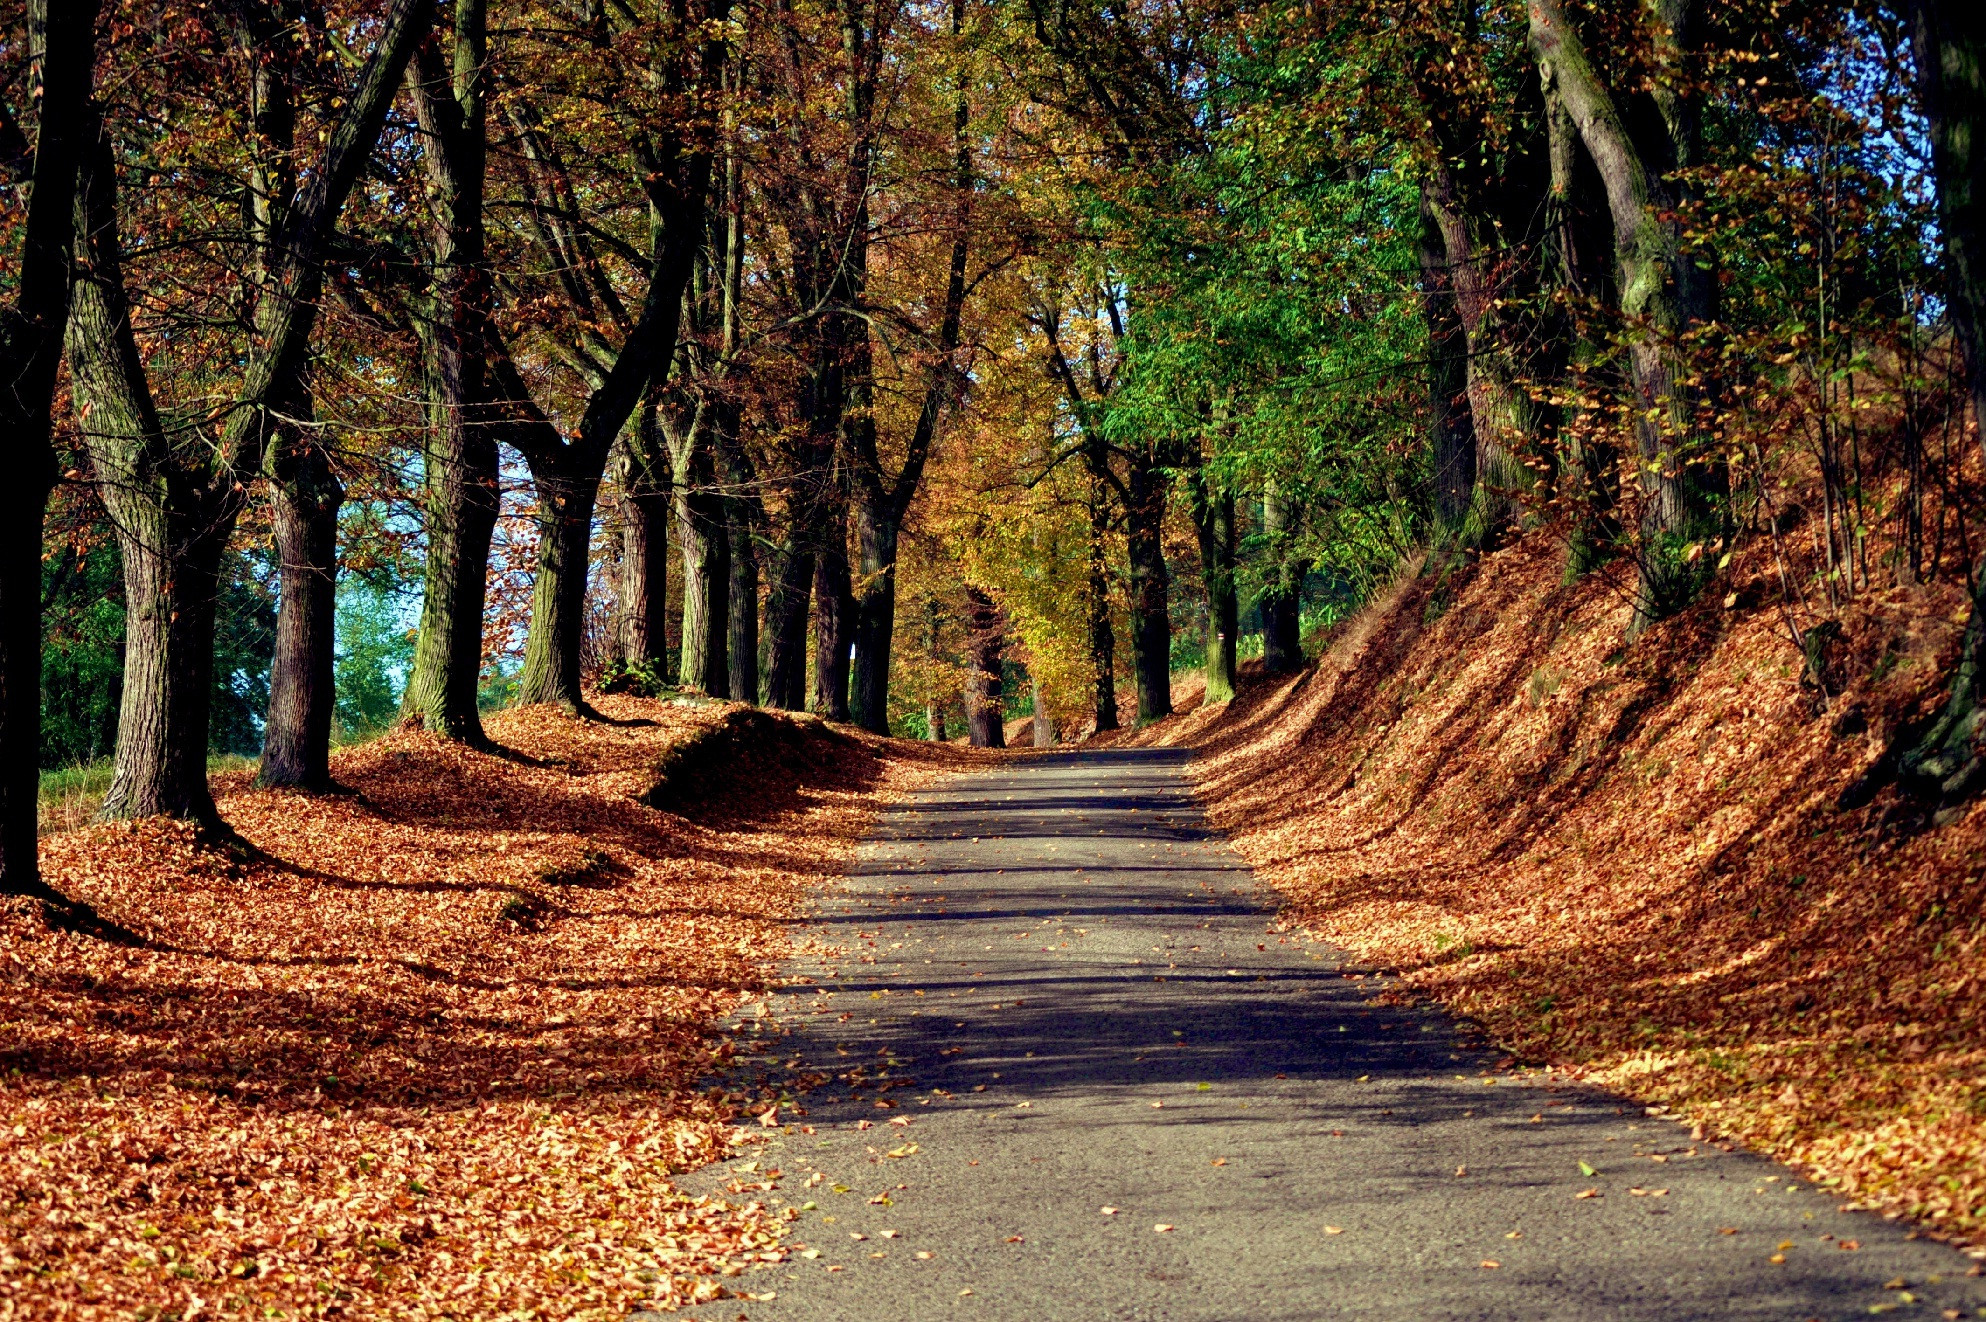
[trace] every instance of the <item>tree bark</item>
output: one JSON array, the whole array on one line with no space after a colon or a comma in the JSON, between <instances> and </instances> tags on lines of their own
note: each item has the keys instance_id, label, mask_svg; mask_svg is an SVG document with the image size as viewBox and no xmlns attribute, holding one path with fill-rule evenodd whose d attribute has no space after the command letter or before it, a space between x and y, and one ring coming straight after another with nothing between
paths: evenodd
<instances>
[{"instance_id":1,"label":"tree bark","mask_svg":"<svg viewBox=\"0 0 1986 1322\"><path fill-rule=\"evenodd\" d=\"M760 701L759 650L759 558L757 545L764 519L751 466L739 440L736 409L728 409L717 425L717 443L727 485L722 500L729 556L727 657L729 665L729 697L754 705Z\"/></svg>"},{"instance_id":2,"label":"tree bark","mask_svg":"<svg viewBox=\"0 0 1986 1322\"><path fill-rule=\"evenodd\" d=\"M589 711L582 692L582 653L593 519L599 482L576 465L562 471L543 471L533 464L539 538L531 607L531 621L519 683L518 704L552 703L575 715Z\"/></svg>"},{"instance_id":3,"label":"tree bark","mask_svg":"<svg viewBox=\"0 0 1986 1322\"><path fill-rule=\"evenodd\" d=\"M854 606L847 549L847 498L837 495L830 506L822 526L822 538L815 555L815 677L813 711L829 720L849 721L850 650L854 637Z\"/></svg>"},{"instance_id":4,"label":"tree bark","mask_svg":"<svg viewBox=\"0 0 1986 1322\"><path fill-rule=\"evenodd\" d=\"M477 706L484 651L483 629L489 552L499 508L498 449L488 405L488 359L493 298L483 215L487 168L487 41L485 0L458 0L448 62L437 48L422 51L412 82L417 116L425 138L423 155L432 208L431 296L421 330L427 369L428 426L423 464L426 547L423 602L414 660L402 708L430 731L478 746L486 743Z\"/></svg>"},{"instance_id":5,"label":"tree bark","mask_svg":"<svg viewBox=\"0 0 1986 1322\"><path fill-rule=\"evenodd\" d=\"M1057 742L1058 738L1054 718L1046 704L1039 675L1032 675L1033 733L1035 747L1047 747Z\"/></svg>"},{"instance_id":6,"label":"tree bark","mask_svg":"<svg viewBox=\"0 0 1986 1322\"><path fill-rule=\"evenodd\" d=\"M1116 694L1115 639L1110 610L1110 585L1104 539L1105 529L1102 493L1093 482L1089 504L1090 526L1087 593L1088 619L1088 637L1094 687L1095 730L1100 733L1120 729Z\"/></svg>"},{"instance_id":7,"label":"tree bark","mask_svg":"<svg viewBox=\"0 0 1986 1322\"><path fill-rule=\"evenodd\" d=\"M1202 469L1192 475L1193 509L1207 608L1204 640L1205 676L1203 706L1229 702L1235 695L1238 678L1237 643L1239 612L1235 576L1236 550L1235 507L1232 490L1212 482Z\"/></svg>"},{"instance_id":8,"label":"tree bark","mask_svg":"<svg viewBox=\"0 0 1986 1322\"><path fill-rule=\"evenodd\" d=\"M1134 455L1128 465L1126 519L1129 554L1133 663L1140 725L1171 715L1169 577L1163 554L1162 535L1167 496L1165 475L1148 455Z\"/></svg>"},{"instance_id":9,"label":"tree bark","mask_svg":"<svg viewBox=\"0 0 1986 1322\"><path fill-rule=\"evenodd\" d=\"M280 577L276 643L258 784L320 791L332 787L329 758L335 699L335 649L338 517L345 493L322 447L311 441L295 446L279 442L291 462L282 462L272 484L273 522Z\"/></svg>"},{"instance_id":10,"label":"tree bark","mask_svg":"<svg viewBox=\"0 0 1986 1322\"><path fill-rule=\"evenodd\" d=\"M683 685L713 697L730 698L729 632L730 560L727 519L722 495L714 489L709 454L700 449L677 474L676 518L683 559L682 634L680 672Z\"/></svg>"},{"instance_id":11,"label":"tree bark","mask_svg":"<svg viewBox=\"0 0 1986 1322\"><path fill-rule=\"evenodd\" d=\"M768 705L782 710L802 711L807 708L806 679L806 642L809 608L815 573L814 556L808 529L789 526L767 610L767 626L771 636L766 699Z\"/></svg>"},{"instance_id":12,"label":"tree bark","mask_svg":"<svg viewBox=\"0 0 1986 1322\"><path fill-rule=\"evenodd\" d=\"M1310 565L1291 553L1288 546L1295 533L1290 505L1275 482L1266 483L1263 496L1264 586L1259 602L1264 632L1263 670L1270 674L1290 673L1305 664L1301 644L1301 599L1303 582Z\"/></svg>"},{"instance_id":13,"label":"tree bark","mask_svg":"<svg viewBox=\"0 0 1986 1322\"><path fill-rule=\"evenodd\" d=\"M1433 505L1438 527L1451 532L1460 531L1474 500L1476 477L1476 447L1468 381L1468 343L1456 301L1447 247L1428 183L1422 183L1421 228L1422 305L1429 343L1428 382L1430 460L1433 473Z\"/></svg>"},{"instance_id":14,"label":"tree bark","mask_svg":"<svg viewBox=\"0 0 1986 1322\"><path fill-rule=\"evenodd\" d=\"M76 236L75 211L79 158L86 145L97 0L29 0L28 12L29 104L35 109L33 155L14 302L0 314L0 431L13 457L0 508L0 764L0 892L66 903L41 881L38 863L39 770L41 763L41 683L42 543L47 501L56 473L51 441L53 393L62 351Z\"/></svg>"},{"instance_id":15,"label":"tree bark","mask_svg":"<svg viewBox=\"0 0 1986 1322\"><path fill-rule=\"evenodd\" d=\"M654 450L630 437L620 447L618 482L622 495L620 526L621 554L617 587L620 655L628 664L651 667L662 680L669 678L666 614L668 565L668 534L672 498L666 473L646 458ZM637 426L650 433L654 427L653 404L645 405Z\"/></svg>"},{"instance_id":16,"label":"tree bark","mask_svg":"<svg viewBox=\"0 0 1986 1322\"><path fill-rule=\"evenodd\" d=\"M1620 314L1630 327L1628 360L1635 401L1635 430L1646 501L1632 637L1685 603L1694 590L1698 573L1682 561L1681 543L1713 536L1717 528L1710 484L1705 481L1692 399L1677 346L1680 336L1702 315L1705 279L1681 250L1675 197L1635 141L1559 0L1529 0L1529 39L1549 96L1556 96L1572 120L1604 184L1614 228ZM1655 26L1671 30L1686 17L1686 5L1668 0ZM1679 109L1664 114L1675 132Z\"/></svg>"},{"instance_id":17,"label":"tree bark","mask_svg":"<svg viewBox=\"0 0 1986 1322\"><path fill-rule=\"evenodd\" d=\"M978 587L968 584L965 590L967 605L966 620L969 636L970 667L966 686L965 701L969 741L973 747L1005 748L1002 661L1004 642L1002 621L991 596Z\"/></svg>"}]
</instances>

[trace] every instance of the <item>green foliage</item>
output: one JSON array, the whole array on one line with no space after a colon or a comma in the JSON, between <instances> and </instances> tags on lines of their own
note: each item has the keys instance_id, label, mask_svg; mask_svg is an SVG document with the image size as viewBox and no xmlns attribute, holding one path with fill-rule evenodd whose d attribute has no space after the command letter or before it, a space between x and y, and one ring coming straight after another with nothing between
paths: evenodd
<instances>
[{"instance_id":1,"label":"green foliage","mask_svg":"<svg viewBox=\"0 0 1986 1322\"><path fill-rule=\"evenodd\" d=\"M397 719L400 700L413 658L414 640L406 619L406 598L371 576L347 576L339 584L336 622L335 699L336 736L343 741L355 741L383 729Z\"/></svg>"},{"instance_id":2,"label":"green foliage","mask_svg":"<svg viewBox=\"0 0 1986 1322\"><path fill-rule=\"evenodd\" d=\"M65 768L106 758L114 748L121 688L123 617L120 560L113 545L105 541L88 550L71 543L43 561L44 635L41 692L42 724L40 764L45 768Z\"/></svg>"}]
</instances>

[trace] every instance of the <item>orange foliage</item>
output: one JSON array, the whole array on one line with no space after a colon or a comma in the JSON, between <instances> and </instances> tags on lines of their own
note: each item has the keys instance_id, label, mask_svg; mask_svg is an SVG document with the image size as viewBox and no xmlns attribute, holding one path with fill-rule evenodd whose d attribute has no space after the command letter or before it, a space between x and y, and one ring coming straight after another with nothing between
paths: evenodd
<instances>
[{"instance_id":1,"label":"orange foliage","mask_svg":"<svg viewBox=\"0 0 1986 1322\"><path fill-rule=\"evenodd\" d=\"M757 764L680 816L638 802L665 747L715 722L726 709L603 697L612 724L580 723L543 708L508 713L489 723L503 757L404 732L337 755L333 772L353 793L321 799L229 786L220 808L246 845L220 848L167 821L90 827L44 841L48 879L136 936L129 946L51 931L22 906L0 911L0 1318L194 1317L198 1313L381 1318L604 1317L719 1298L750 1261L780 1260L782 1218L756 1200L737 1206L678 1193L669 1178L744 1141L731 1119L760 1100L697 1086L734 1048L715 1024L759 991L807 889L840 872L875 804L957 752L823 731L780 765Z\"/></svg>"}]
</instances>

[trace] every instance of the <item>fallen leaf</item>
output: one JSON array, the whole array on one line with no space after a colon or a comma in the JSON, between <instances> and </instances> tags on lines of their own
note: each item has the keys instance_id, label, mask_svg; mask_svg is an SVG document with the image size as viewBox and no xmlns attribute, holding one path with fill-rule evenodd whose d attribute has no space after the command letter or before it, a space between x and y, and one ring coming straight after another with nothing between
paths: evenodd
<instances>
[{"instance_id":1,"label":"fallen leaf","mask_svg":"<svg viewBox=\"0 0 1986 1322\"><path fill-rule=\"evenodd\" d=\"M1496 1269L1500 1268L1500 1264L1497 1260L1485 1258L1481 1261L1479 1266L1484 1269Z\"/></svg>"},{"instance_id":2,"label":"fallen leaf","mask_svg":"<svg viewBox=\"0 0 1986 1322\"><path fill-rule=\"evenodd\" d=\"M1169 1232L1174 1229L1173 1225L1166 1223L1156 1223L1153 1228L1156 1233L1164 1233Z\"/></svg>"},{"instance_id":3,"label":"fallen leaf","mask_svg":"<svg viewBox=\"0 0 1986 1322\"><path fill-rule=\"evenodd\" d=\"M1105 1206L1100 1209L1102 1215L1110 1216L1117 1214L1119 1209L1113 1206Z\"/></svg>"},{"instance_id":4,"label":"fallen leaf","mask_svg":"<svg viewBox=\"0 0 1986 1322\"><path fill-rule=\"evenodd\" d=\"M1023 1243L1025 1238L1019 1235L1006 1237L1005 1243Z\"/></svg>"},{"instance_id":5,"label":"fallen leaf","mask_svg":"<svg viewBox=\"0 0 1986 1322\"><path fill-rule=\"evenodd\" d=\"M1323 1228L1326 1235L1337 1235L1343 1233L1342 1227L1327 1225Z\"/></svg>"},{"instance_id":6,"label":"fallen leaf","mask_svg":"<svg viewBox=\"0 0 1986 1322\"><path fill-rule=\"evenodd\" d=\"M1581 1160L1578 1164L1578 1171L1584 1176L1590 1178L1597 1176L1600 1172L1594 1167L1585 1161Z\"/></svg>"},{"instance_id":7,"label":"fallen leaf","mask_svg":"<svg viewBox=\"0 0 1986 1322\"><path fill-rule=\"evenodd\" d=\"M1839 1242L1837 1246L1841 1251L1856 1251L1860 1249L1859 1241L1854 1239L1847 1239Z\"/></svg>"},{"instance_id":8,"label":"fallen leaf","mask_svg":"<svg viewBox=\"0 0 1986 1322\"><path fill-rule=\"evenodd\" d=\"M1576 1199L1585 1199L1598 1198L1602 1196L1600 1192L1597 1188L1589 1188L1574 1195Z\"/></svg>"}]
</instances>

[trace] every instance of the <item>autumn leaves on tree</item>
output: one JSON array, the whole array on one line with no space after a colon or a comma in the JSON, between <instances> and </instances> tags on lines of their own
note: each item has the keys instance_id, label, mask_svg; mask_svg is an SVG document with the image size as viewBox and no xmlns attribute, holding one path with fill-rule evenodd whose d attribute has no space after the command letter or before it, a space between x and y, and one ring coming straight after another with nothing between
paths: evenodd
<instances>
[{"instance_id":1,"label":"autumn leaves on tree","mask_svg":"<svg viewBox=\"0 0 1986 1322\"><path fill-rule=\"evenodd\" d=\"M33 891L44 553L69 564L43 544L46 509L114 544L123 629L109 816L180 815L218 826L206 779L212 704L241 668L216 664L218 606L237 561L258 563L275 605L258 776L267 785L331 789L342 576L404 565L406 593L383 633L412 636L398 688L404 720L478 747L492 702L547 703L589 719L591 685L762 702L888 732L1001 743L1011 716L1066 737L1172 714L1176 672L1201 674L1207 703L1233 696L1245 668L1298 669L1305 641L1420 551L1445 575L1529 528L1562 536L1568 573L1619 576L1631 640L1700 600L1742 538L1777 538L1788 641L1824 702L1838 615L1876 583L1970 576L1974 450L1954 444L1981 407L1980 21L1961 5L1515 4L1097 6L672 0L648 8L562 0L356 0L322 9L269 0L127 11L33 3L8 43L7 418L23 448L0 583L6 886ZM1898 734L1872 775L1954 803L1979 779L1976 624L1941 717Z\"/></svg>"}]
</instances>

